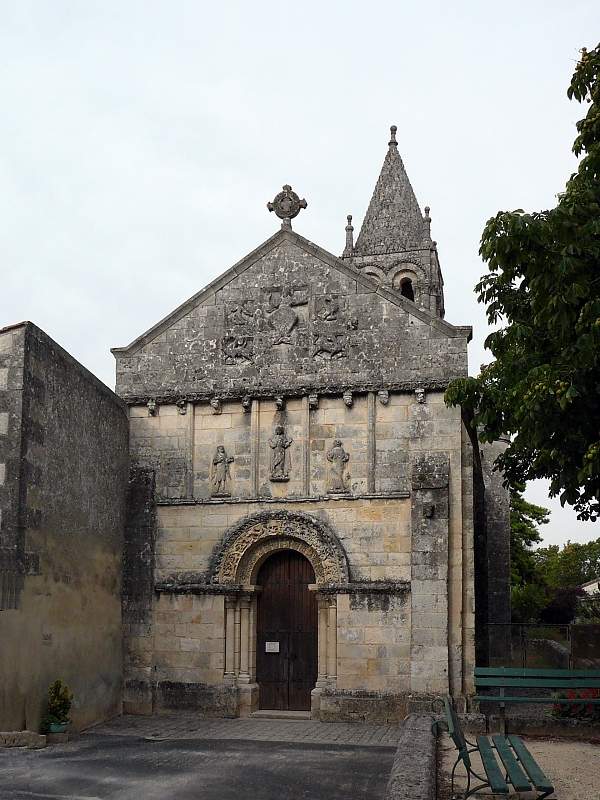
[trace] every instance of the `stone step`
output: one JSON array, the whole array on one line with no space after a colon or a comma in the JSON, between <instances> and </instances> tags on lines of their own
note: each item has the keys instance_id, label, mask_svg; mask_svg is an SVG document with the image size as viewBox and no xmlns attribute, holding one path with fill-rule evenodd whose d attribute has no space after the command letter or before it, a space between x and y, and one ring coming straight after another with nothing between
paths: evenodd
<instances>
[{"instance_id":1,"label":"stone step","mask_svg":"<svg viewBox=\"0 0 600 800\"><path fill-rule=\"evenodd\" d=\"M268 710L262 709L252 713L250 718L257 719L271 719L304 721L312 719L309 711Z\"/></svg>"}]
</instances>

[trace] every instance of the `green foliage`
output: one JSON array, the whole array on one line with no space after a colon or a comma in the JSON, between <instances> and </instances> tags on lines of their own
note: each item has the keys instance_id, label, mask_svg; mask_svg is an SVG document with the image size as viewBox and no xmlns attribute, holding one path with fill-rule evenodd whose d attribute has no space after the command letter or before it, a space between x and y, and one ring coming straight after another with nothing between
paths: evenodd
<instances>
[{"instance_id":1,"label":"green foliage","mask_svg":"<svg viewBox=\"0 0 600 800\"><path fill-rule=\"evenodd\" d=\"M70 722L69 715L72 703L73 696L67 685L60 680L56 680L49 686L48 693L46 711L42 721L42 731L48 731L50 724L56 723L61 724Z\"/></svg>"},{"instance_id":2,"label":"green foliage","mask_svg":"<svg viewBox=\"0 0 600 800\"><path fill-rule=\"evenodd\" d=\"M577 587L599 576L600 572L600 538L586 543L573 543L568 541L561 550L557 545L539 549L534 552L534 558L538 569L549 587L556 588L562 588Z\"/></svg>"},{"instance_id":3,"label":"green foliage","mask_svg":"<svg viewBox=\"0 0 600 800\"><path fill-rule=\"evenodd\" d=\"M545 586L541 583L535 582L531 582L523 584L511 586L511 606L512 622L517 623L531 623L539 621L541 612L545 607L547 603L547 595Z\"/></svg>"},{"instance_id":4,"label":"green foliage","mask_svg":"<svg viewBox=\"0 0 600 800\"><path fill-rule=\"evenodd\" d=\"M578 587L600 575L600 538L587 543L577 543L567 542L562 548L556 545L530 550L523 546L525 566L518 574L516 565L512 567L512 585L511 594L513 622L543 622L549 624L567 624L575 620L593 622L600 617L600 593L596 602ZM518 564L522 564L522 554L517 553Z\"/></svg>"},{"instance_id":5,"label":"green foliage","mask_svg":"<svg viewBox=\"0 0 600 800\"><path fill-rule=\"evenodd\" d=\"M480 376L453 382L446 394L446 403L463 407L463 416L472 420L482 442L508 438L508 446L495 463L502 470L507 484L516 487L536 478L549 479L551 496L560 495L561 503L572 505L581 519L596 519L600 512L600 174L600 44L592 51L583 50L568 92L569 98L589 105L586 117L578 122L573 152L581 158L577 172L571 176L554 209L532 213L522 211L500 212L486 223L479 251L489 270L476 287L479 301L486 304L489 324L499 326L485 341L496 360L481 370Z\"/></svg>"},{"instance_id":6,"label":"green foliage","mask_svg":"<svg viewBox=\"0 0 600 800\"><path fill-rule=\"evenodd\" d=\"M579 601L577 609L576 622L579 624L600 624L600 591L589 594L585 594Z\"/></svg>"},{"instance_id":7,"label":"green foliage","mask_svg":"<svg viewBox=\"0 0 600 800\"><path fill-rule=\"evenodd\" d=\"M510 537L511 559L511 583L513 587L520 586L536 578L537 566L532 545L543 541L537 526L548 523L549 519L549 510L545 508L528 502L522 495L523 486L518 489L512 489L510 495Z\"/></svg>"}]
</instances>

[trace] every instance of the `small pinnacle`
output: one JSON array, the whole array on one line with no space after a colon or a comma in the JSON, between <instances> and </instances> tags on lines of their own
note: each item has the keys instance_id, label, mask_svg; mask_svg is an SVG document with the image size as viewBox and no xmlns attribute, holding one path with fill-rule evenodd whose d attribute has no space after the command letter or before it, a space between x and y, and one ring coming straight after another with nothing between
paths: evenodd
<instances>
[{"instance_id":1,"label":"small pinnacle","mask_svg":"<svg viewBox=\"0 0 600 800\"><path fill-rule=\"evenodd\" d=\"M351 226L352 220L352 215L347 215L347 220L348 226Z\"/></svg>"},{"instance_id":2,"label":"small pinnacle","mask_svg":"<svg viewBox=\"0 0 600 800\"><path fill-rule=\"evenodd\" d=\"M424 210L425 210L425 217L428 218L430 217L430 207L428 206L426 206Z\"/></svg>"},{"instance_id":3,"label":"small pinnacle","mask_svg":"<svg viewBox=\"0 0 600 800\"><path fill-rule=\"evenodd\" d=\"M389 142L388 145L391 146L397 146L396 135L397 130L397 126L393 124L390 128L391 137Z\"/></svg>"}]
</instances>

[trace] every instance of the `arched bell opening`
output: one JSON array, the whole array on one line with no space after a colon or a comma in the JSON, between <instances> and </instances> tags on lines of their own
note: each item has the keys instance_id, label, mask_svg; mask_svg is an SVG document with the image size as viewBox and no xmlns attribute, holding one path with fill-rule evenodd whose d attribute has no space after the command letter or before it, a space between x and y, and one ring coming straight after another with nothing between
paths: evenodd
<instances>
[{"instance_id":1,"label":"arched bell opening","mask_svg":"<svg viewBox=\"0 0 600 800\"><path fill-rule=\"evenodd\" d=\"M413 302L415 301L415 297L413 285L412 280L407 277L403 277L400 282L400 291L402 296Z\"/></svg>"}]
</instances>

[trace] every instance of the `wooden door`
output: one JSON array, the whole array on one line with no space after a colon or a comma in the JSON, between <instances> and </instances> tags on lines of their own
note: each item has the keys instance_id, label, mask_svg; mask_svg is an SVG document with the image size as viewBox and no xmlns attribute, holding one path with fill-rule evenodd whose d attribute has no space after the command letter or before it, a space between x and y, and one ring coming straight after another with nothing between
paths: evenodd
<instances>
[{"instance_id":1,"label":"wooden door","mask_svg":"<svg viewBox=\"0 0 600 800\"><path fill-rule=\"evenodd\" d=\"M257 612L257 679L260 689L260 708L284 710L310 710L310 692L314 687L317 676L317 606L315 593L308 591L308 584L316 582L314 572L308 560L300 554L291 550L283 550L269 557L261 567L257 582L263 588L258 597Z\"/></svg>"}]
</instances>

